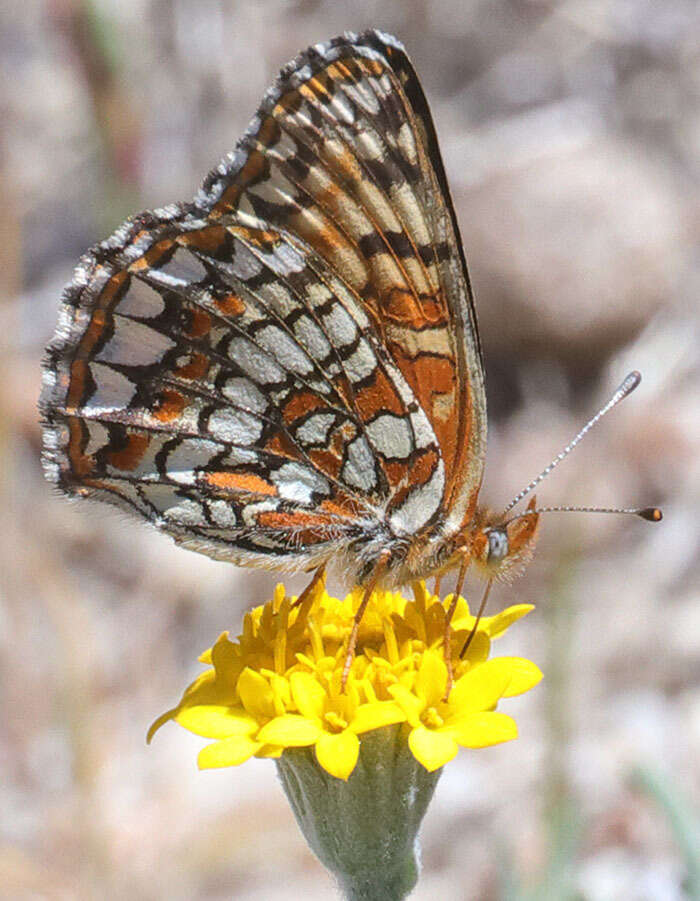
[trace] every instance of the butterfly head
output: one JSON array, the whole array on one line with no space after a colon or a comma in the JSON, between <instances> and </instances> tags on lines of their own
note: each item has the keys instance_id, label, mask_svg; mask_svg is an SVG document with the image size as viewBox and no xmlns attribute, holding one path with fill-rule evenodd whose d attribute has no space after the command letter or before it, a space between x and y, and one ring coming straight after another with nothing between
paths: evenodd
<instances>
[{"instance_id":1,"label":"butterfly head","mask_svg":"<svg viewBox=\"0 0 700 901\"><path fill-rule=\"evenodd\" d=\"M504 522L502 518L491 520L487 517L484 524L472 533L469 548L473 562L489 578L500 580L508 580L517 574L529 561L533 553L537 537L539 521L539 514L536 510L536 500L533 496L525 513Z\"/></svg>"}]
</instances>

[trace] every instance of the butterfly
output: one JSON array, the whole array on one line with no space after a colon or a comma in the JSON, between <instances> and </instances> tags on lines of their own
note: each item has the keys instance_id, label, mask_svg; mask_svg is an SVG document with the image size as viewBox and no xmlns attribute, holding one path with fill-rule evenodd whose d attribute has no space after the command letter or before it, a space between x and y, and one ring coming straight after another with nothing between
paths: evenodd
<instances>
[{"instance_id":1,"label":"butterfly","mask_svg":"<svg viewBox=\"0 0 700 901\"><path fill-rule=\"evenodd\" d=\"M236 148L208 175L194 199L134 216L83 257L63 295L57 331L47 350L43 376L44 467L50 480L70 495L104 500L138 514L188 548L244 566L322 573L334 561L350 583L394 587L475 563L492 578L511 572L532 554L540 516L534 505L508 521L479 507L487 434L484 368L471 286L436 133L424 92L403 46L392 36L368 30L311 47L282 69Z\"/></svg>"}]
</instances>

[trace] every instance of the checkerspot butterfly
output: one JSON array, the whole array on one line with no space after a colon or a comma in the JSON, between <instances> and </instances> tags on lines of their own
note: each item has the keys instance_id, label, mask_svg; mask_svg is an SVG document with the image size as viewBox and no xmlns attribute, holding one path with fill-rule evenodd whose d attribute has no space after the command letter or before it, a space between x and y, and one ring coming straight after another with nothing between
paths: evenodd
<instances>
[{"instance_id":1,"label":"checkerspot butterfly","mask_svg":"<svg viewBox=\"0 0 700 901\"><path fill-rule=\"evenodd\" d=\"M371 30L342 36L308 49L282 70L236 148L208 175L194 200L136 215L84 256L63 296L59 325L44 362L44 463L50 479L69 494L105 500L139 514L187 547L226 561L286 571L309 570L337 561L352 582L396 586L475 561L492 573L507 571L531 553L540 514L533 506L509 521L490 519L478 506L487 435L483 363L469 279L432 118L418 78L400 42Z\"/></svg>"}]
</instances>

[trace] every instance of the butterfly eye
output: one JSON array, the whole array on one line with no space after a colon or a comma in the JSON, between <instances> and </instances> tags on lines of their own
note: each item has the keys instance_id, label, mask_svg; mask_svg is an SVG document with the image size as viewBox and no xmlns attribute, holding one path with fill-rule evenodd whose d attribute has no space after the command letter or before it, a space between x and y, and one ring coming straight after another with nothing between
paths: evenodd
<instances>
[{"instance_id":1,"label":"butterfly eye","mask_svg":"<svg viewBox=\"0 0 700 901\"><path fill-rule=\"evenodd\" d=\"M509 547L508 538L505 529L492 529L488 531L488 540L489 544L488 555L488 563L499 562L509 554Z\"/></svg>"}]
</instances>

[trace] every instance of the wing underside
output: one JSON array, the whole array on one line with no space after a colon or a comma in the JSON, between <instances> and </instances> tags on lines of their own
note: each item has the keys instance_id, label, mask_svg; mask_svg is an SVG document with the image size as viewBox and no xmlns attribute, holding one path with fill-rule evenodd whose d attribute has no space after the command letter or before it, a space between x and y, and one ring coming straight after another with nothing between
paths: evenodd
<instances>
[{"instance_id":1,"label":"wing underside","mask_svg":"<svg viewBox=\"0 0 700 901\"><path fill-rule=\"evenodd\" d=\"M359 37L348 36L308 51L283 70L237 150L208 177L194 202L139 215L84 257L64 295L58 330L48 352L44 375L45 463L50 477L69 493L100 497L137 512L184 543L213 556L286 569L315 565L361 538L414 534L460 506L466 509L480 482L485 436L480 356L468 286L456 244L455 226L427 107L410 64L398 45L373 33Z\"/></svg>"}]
</instances>

